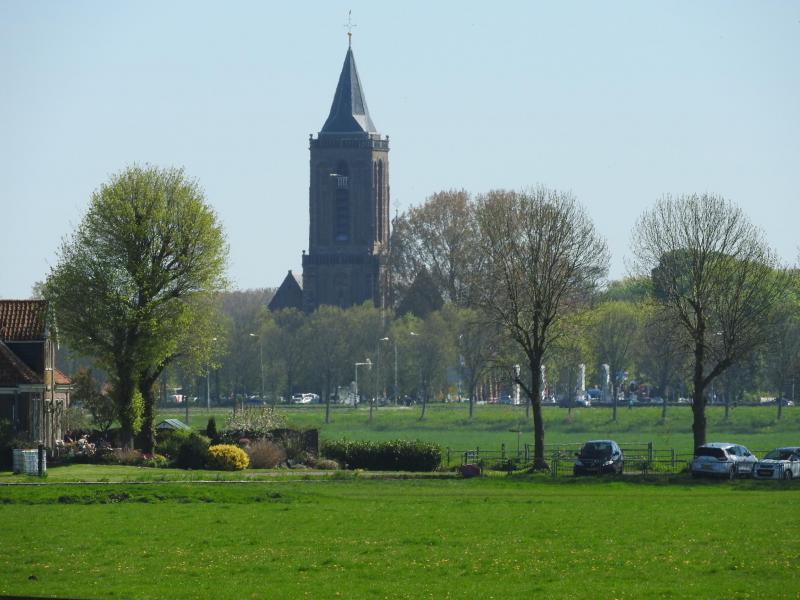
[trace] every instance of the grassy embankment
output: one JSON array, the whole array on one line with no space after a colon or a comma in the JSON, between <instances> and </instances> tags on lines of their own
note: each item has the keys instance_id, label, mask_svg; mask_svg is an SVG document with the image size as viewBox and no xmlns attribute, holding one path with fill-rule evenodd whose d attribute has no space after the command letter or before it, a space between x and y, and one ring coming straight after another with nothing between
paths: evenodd
<instances>
[{"instance_id":1,"label":"grassy embankment","mask_svg":"<svg viewBox=\"0 0 800 600\"><path fill-rule=\"evenodd\" d=\"M0 594L94 598L338 598L519 598L534 595L551 598L797 598L800 588L796 559L800 552L800 489L796 485L714 482L661 485L593 479L554 483L545 477L436 481L305 481L246 484L183 484L24 488L0 487Z\"/></svg>"}]
</instances>

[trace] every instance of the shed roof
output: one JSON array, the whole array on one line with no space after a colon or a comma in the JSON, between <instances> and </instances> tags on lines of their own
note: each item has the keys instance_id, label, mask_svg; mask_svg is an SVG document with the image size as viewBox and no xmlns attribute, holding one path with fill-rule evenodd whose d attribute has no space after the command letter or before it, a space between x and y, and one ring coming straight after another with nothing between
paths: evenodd
<instances>
[{"instance_id":1,"label":"shed roof","mask_svg":"<svg viewBox=\"0 0 800 600\"><path fill-rule=\"evenodd\" d=\"M190 430L191 428L180 420L171 418L160 422L154 427L158 430Z\"/></svg>"}]
</instances>

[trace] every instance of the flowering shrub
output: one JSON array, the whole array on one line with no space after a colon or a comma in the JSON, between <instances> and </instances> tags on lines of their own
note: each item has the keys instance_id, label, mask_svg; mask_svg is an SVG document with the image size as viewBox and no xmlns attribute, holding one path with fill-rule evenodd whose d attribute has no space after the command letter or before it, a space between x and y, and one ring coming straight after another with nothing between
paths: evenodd
<instances>
[{"instance_id":1,"label":"flowering shrub","mask_svg":"<svg viewBox=\"0 0 800 600\"><path fill-rule=\"evenodd\" d=\"M208 466L213 469L225 470L232 471L245 469L249 463L249 459L247 453L237 446L226 444L222 444L209 447L208 452Z\"/></svg>"},{"instance_id":2,"label":"flowering shrub","mask_svg":"<svg viewBox=\"0 0 800 600\"><path fill-rule=\"evenodd\" d=\"M235 412L228 420L226 428L227 439L237 440L242 437L255 438L261 438L266 437L271 430L282 427L284 423L284 419L275 412L271 406L263 406L261 407L243 408Z\"/></svg>"}]
</instances>

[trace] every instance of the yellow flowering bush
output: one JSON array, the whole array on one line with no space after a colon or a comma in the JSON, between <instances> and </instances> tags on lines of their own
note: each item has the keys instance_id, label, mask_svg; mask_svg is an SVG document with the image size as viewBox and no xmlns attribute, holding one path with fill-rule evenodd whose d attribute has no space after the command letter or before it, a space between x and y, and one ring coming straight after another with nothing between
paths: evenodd
<instances>
[{"instance_id":1,"label":"yellow flowering bush","mask_svg":"<svg viewBox=\"0 0 800 600\"><path fill-rule=\"evenodd\" d=\"M245 469L249 464L249 458L245 451L235 445L223 444L209 446L208 452L208 464L209 468L214 469L232 471Z\"/></svg>"}]
</instances>

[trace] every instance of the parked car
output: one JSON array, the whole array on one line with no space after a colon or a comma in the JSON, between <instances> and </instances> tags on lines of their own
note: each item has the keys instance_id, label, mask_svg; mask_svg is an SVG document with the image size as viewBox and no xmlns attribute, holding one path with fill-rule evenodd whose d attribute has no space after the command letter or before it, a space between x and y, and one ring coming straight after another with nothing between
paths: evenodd
<instances>
[{"instance_id":1,"label":"parked car","mask_svg":"<svg viewBox=\"0 0 800 600\"><path fill-rule=\"evenodd\" d=\"M705 476L722 477L732 479L738 476L752 476L756 464L758 459L744 446L728 443L709 443L696 448L690 470L693 477Z\"/></svg>"},{"instance_id":2,"label":"parked car","mask_svg":"<svg viewBox=\"0 0 800 600\"><path fill-rule=\"evenodd\" d=\"M622 450L614 440L592 440L585 443L577 454L573 469L573 475L612 473L610 474L622 474L624 465L624 458Z\"/></svg>"},{"instance_id":3,"label":"parked car","mask_svg":"<svg viewBox=\"0 0 800 600\"><path fill-rule=\"evenodd\" d=\"M294 394L292 397L292 402L296 404L308 404L317 403L319 400L319 395L312 393L304 393L300 394Z\"/></svg>"},{"instance_id":4,"label":"parked car","mask_svg":"<svg viewBox=\"0 0 800 600\"><path fill-rule=\"evenodd\" d=\"M757 463L754 470L754 477L760 479L787 479L800 478L800 446L777 448L767 453L762 460Z\"/></svg>"}]
</instances>

